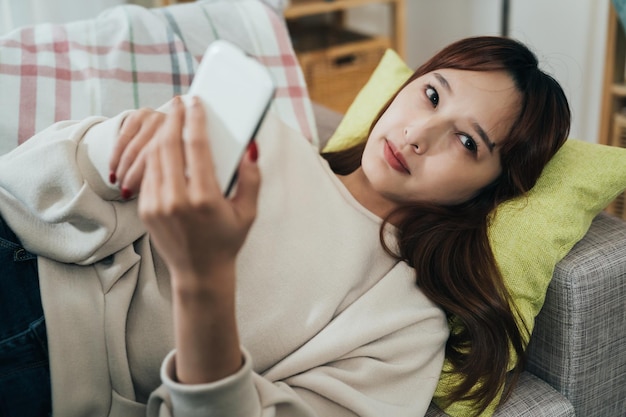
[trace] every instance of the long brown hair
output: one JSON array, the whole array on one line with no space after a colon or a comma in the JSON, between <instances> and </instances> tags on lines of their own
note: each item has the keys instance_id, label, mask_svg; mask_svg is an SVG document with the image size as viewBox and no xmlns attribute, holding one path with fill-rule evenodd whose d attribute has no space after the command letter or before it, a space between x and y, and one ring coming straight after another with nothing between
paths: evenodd
<instances>
[{"instance_id":1,"label":"long brown hair","mask_svg":"<svg viewBox=\"0 0 626 417\"><path fill-rule=\"evenodd\" d=\"M460 40L445 48L416 70L402 88L420 76L444 68L474 71L505 71L513 80L522 98L517 116L500 148L502 172L493 182L482 189L470 200L452 207L426 203L414 204L398 209L385 219L385 224L393 218L398 228L399 253L392 253L381 236L381 241L388 252L412 266L416 272L416 283L429 298L443 308L447 315L451 331L446 347L446 356L463 380L446 399L446 404L461 400L474 401L476 413L482 412L504 387L509 363L514 357L516 365L504 393L506 399L523 369L526 357L524 351L529 335L525 323L516 321L515 306L505 286L489 243L488 234L489 218L499 203L528 192L537 181L545 165L563 144L568 136L571 116L566 96L558 83L549 75L539 69L536 56L523 44L508 38L484 36ZM323 155L337 174L344 175L358 169L365 142L347 150ZM372 127L389 106L395 96L382 108Z\"/></svg>"}]
</instances>

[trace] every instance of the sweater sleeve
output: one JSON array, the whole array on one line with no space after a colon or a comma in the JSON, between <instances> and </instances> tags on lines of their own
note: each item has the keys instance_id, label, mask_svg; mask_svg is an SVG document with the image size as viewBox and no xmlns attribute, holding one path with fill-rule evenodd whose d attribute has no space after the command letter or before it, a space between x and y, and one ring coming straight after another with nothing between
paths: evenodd
<instances>
[{"instance_id":1,"label":"sweater sleeve","mask_svg":"<svg viewBox=\"0 0 626 417\"><path fill-rule=\"evenodd\" d=\"M122 122L129 112L125 112L113 118L91 117L78 122L71 121L58 123L39 133L9 153L0 157L0 212L28 250L34 253L54 260L68 263L89 264L102 259L133 242L145 232L138 218L136 201L122 202L117 187L108 183L108 163Z\"/></svg>"},{"instance_id":2,"label":"sweater sleeve","mask_svg":"<svg viewBox=\"0 0 626 417\"><path fill-rule=\"evenodd\" d=\"M231 417L339 417L350 416L373 417L387 416L404 417L424 416L438 382L443 362L448 330L443 312L433 304L415 287L412 274L407 265L395 269L375 286L332 320L323 330L304 345L261 375L253 371L253 360L244 349L245 364L237 373L217 382L198 385L185 385L175 382L175 352L170 353L164 362L161 372L163 386L152 395L147 412L150 417L210 417L227 415Z\"/></svg>"}]
</instances>

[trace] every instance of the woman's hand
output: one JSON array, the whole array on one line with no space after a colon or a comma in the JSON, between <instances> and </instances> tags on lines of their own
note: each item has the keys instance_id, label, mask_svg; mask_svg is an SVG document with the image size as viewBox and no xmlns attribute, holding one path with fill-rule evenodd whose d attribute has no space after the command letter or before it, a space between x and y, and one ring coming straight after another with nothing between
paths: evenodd
<instances>
[{"instance_id":1,"label":"woman's hand","mask_svg":"<svg viewBox=\"0 0 626 417\"><path fill-rule=\"evenodd\" d=\"M123 197L128 198L139 191L145 168L145 149L157 130L165 122L166 114L152 109L142 108L131 113L125 118L120 129L120 135L113 151L109 165L110 171L110 182L119 184Z\"/></svg>"},{"instance_id":2,"label":"woman's hand","mask_svg":"<svg viewBox=\"0 0 626 417\"><path fill-rule=\"evenodd\" d=\"M154 242L172 273L192 274L204 277L221 264L233 262L256 215L256 204L260 181L260 176L256 160L256 144L252 144L240 165L238 173L238 184L235 196L231 199L224 197L215 178L211 152L205 129L205 114L200 101L194 98L191 108L186 112L181 100L177 98L163 126L156 132L154 140L146 150L146 164L139 203L140 214L148 229ZM183 140L183 126L187 137Z\"/></svg>"},{"instance_id":3,"label":"woman's hand","mask_svg":"<svg viewBox=\"0 0 626 417\"><path fill-rule=\"evenodd\" d=\"M234 373L242 364L235 315L235 259L255 218L260 176L256 161L256 144L251 145L239 168L236 195L231 199L225 199L215 177L211 152L205 129L205 113L200 102L194 98L191 108L186 111L180 99L176 99L165 122L146 151L146 167L139 197L139 212L151 236L152 242L164 260L171 274L173 298L176 348L176 376L181 383L200 383L214 381ZM183 141L183 126L186 137Z\"/></svg>"}]
</instances>

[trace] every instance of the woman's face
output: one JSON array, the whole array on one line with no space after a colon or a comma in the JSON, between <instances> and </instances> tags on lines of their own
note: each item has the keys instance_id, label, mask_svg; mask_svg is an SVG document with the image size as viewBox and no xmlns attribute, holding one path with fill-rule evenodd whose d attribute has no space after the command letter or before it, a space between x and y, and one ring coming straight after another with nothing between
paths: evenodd
<instances>
[{"instance_id":1,"label":"woman's face","mask_svg":"<svg viewBox=\"0 0 626 417\"><path fill-rule=\"evenodd\" d=\"M363 155L361 175L378 196L388 203L388 208L412 202L432 202L442 204L454 204L466 201L499 176L501 169L499 150L518 112L521 96L510 77L505 72L479 72L448 69L440 69L418 78L405 87L397 96L372 130Z\"/></svg>"}]
</instances>

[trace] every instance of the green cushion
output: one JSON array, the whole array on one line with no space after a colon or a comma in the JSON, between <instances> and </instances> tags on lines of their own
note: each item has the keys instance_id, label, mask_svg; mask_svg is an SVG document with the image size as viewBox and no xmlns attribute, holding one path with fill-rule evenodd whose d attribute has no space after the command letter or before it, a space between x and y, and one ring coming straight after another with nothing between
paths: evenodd
<instances>
[{"instance_id":1,"label":"green cushion","mask_svg":"<svg viewBox=\"0 0 626 417\"><path fill-rule=\"evenodd\" d=\"M371 123L382 106L390 99L393 94L409 77L413 72L392 49L388 49L383 56L379 64L366 84L360 91L337 128L323 149L324 152L335 151L346 147L367 137Z\"/></svg>"},{"instance_id":2,"label":"green cushion","mask_svg":"<svg viewBox=\"0 0 626 417\"><path fill-rule=\"evenodd\" d=\"M536 185L527 195L502 204L497 210L489 230L489 234L493 251L507 286L524 320L532 332L534 320L541 309L555 266L586 233L594 217L626 188L626 149L595 144L569 139L545 168ZM336 132L330 139L325 149L336 150L365 139L372 121L380 109L412 72L394 52L388 51L383 57L378 67L350 107ZM457 378L450 374L442 374L434 399L437 404L450 386L456 384ZM465 416L470 414L470 404L459 402L444 410L452 416ZM491 416L499 400L493 402L481 416Z\"/></svg>"}]
</instances>

